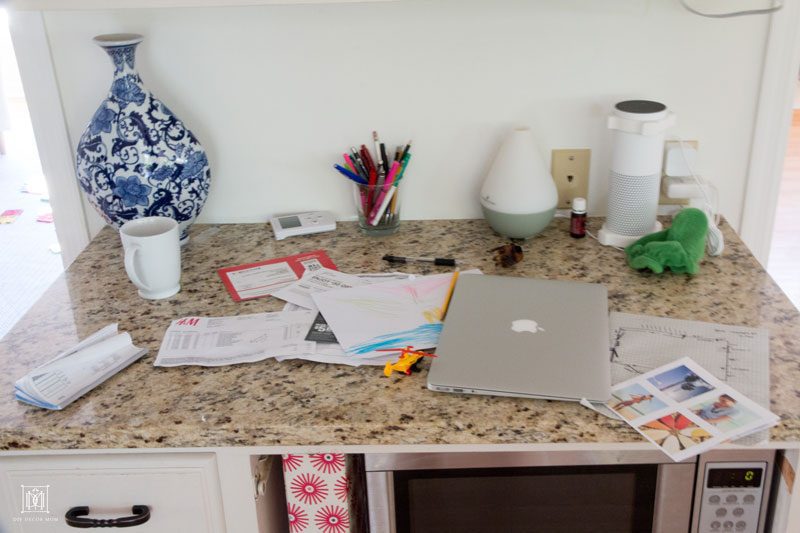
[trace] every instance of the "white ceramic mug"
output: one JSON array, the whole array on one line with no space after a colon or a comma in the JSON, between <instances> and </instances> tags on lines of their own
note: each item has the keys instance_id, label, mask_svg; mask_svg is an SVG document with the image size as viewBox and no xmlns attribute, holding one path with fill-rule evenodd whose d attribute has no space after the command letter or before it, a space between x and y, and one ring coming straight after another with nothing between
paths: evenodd
<instances>
[{"instance_id":1,"label":"white ceramic mug","mask_svg":"<svg viewBox=\"0 0 800 533\"><path fill-rule=\"evenodd\" d=\"M124 251L124 259L125 269L129 277L138 290L140 296L147 299L160 299L169 297L180 291L181 255L179 239L179 225L175 220L165 217L145 217L126 222L120 229L120 235Z\"/></svg>"}]
</instances>

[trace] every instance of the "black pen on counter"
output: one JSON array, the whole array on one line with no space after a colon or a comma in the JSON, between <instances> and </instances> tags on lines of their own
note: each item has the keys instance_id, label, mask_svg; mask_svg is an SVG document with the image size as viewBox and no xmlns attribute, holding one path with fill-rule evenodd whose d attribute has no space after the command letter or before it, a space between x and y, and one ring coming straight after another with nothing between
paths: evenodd
<instances>
[{"instance_id":1,"label":"black pen on counter","mask_svg":"<svg viewBox=\"0 0 800 533\"><path fill-rule=\"evenodd\" d=\"M382 259L389 262L396 263L424 262L442 266L456 266L457 264L456 260L451 258L416 257L407 257L388 255L384 255Z\"/></svg>"}]
</instances>

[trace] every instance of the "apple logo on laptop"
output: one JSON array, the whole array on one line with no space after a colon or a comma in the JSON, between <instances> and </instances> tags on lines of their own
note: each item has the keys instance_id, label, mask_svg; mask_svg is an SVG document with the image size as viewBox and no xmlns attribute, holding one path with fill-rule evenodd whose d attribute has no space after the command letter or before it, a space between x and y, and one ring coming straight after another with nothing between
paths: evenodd
<instances>
[{"instance_id":1,"label":"apple logo on laptop","mask_svg":"<svg viewBox=\"0 0 800 533\"><path fill-rule=\"evenodd\" d=\"M545 331L544 328L540 327L536 321L528 319L520 319L512 321L511 327L512 331L517 332L525 332L536 333L540 331Z\"/></svg>"}]
</instances>

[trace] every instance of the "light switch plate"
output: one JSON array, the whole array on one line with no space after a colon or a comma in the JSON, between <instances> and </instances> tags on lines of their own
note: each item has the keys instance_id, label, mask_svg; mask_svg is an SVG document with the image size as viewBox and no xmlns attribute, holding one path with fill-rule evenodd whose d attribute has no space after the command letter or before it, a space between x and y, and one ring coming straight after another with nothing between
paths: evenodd
<instances>
[{"instance_id":1,"label":"light switch plate","mask_svg":"<svg viewBox=\"0 0 800 533\"><path fill-rule=\"evenodd\" d=\"M559 197L558 208L563 209L568 209L572 207L572 199L578 197L588 198L588 186L591 149L558 149L552 151L551 168L551 173L557 188Z\"/></svg>"}]
</instances>

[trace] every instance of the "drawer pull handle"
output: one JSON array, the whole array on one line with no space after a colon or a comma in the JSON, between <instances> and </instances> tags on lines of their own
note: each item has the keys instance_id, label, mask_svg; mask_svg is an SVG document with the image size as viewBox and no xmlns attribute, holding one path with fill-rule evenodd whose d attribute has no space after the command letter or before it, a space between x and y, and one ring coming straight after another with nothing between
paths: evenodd
<instances>
[{"instance_id":1,"label":"drawer pull handle","mask_svg":"<svg viewBox=\"0 0 800 533\"><path fill-rule=\"evenodd\" d=\"M74 507L68 510L65 515L65 520L68 526L79 528L93 528L116 527L131 527L143 524L150 519L150 508L145 505L133 505L131 511L132 515L113 519L103 519L83 518L90 513L89 506L80 506Z\"/></svg>"}]
</instances>

